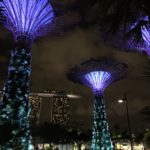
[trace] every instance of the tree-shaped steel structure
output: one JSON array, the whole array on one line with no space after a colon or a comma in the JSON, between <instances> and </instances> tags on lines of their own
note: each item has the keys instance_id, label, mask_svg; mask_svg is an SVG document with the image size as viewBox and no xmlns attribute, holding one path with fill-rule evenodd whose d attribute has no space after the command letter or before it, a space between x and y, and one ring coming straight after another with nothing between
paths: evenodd
<instances>
[{"instance_id":1,"label":"tree-shaped steel structure","mask_svg":"<svg viewBox=\"0 0 150 150\"><path fill-rule=\"evenodd\" d=\"M6 28L10 30L14 35L14 36L16 39L20 37L25 36L29 39L33 39L38 36L45 34L48 30L48 26L54 18L53 10L51 6L48 1L49 0L31 0L33 1L27 0L21 0L23 1L17 0L2 0L4 1L0 3L0 6L4 8L5 9L4 14L6 16L7 20L5 24Z\"/></svg>"},{"instance_id":2,"label":"tree-shaped steel structure","mask_svg":"<svg viewBox=\"0 0 150 150\"><path fill-rule=\"evenodd\" d=\"M135 50L141 52L143 52L150 57L150 24L148 16L143 16L137 20L131 27L127 34L129 35L127 39L127 48L130 50Z\"/></svg>"},{"instance_id":3,"label":"tree-shaped steel structure","mask_svg":"<svg viewBox=\"0 0 150 150\"><path fill-rule=\"evenodd\" d=\"M29 121L30 108L29 97L29 79L31 71L31 51L30 51L33 40L38 36L45 34L48 30L48 28L54 17L53 9L48 0L4 0L0 3L0 7L5 8L3 13L6 19L4 24L6 28L10 30L13 34L16 42L15 46L11 53L11 56L8 71L8 78L4 85L3 92L3 103L1 111L0 125L3 126L7 125L11 128L10 132L9 139L5 144L4 142L2 149L19 149L26 150L30 149L31 138L30 133L29 126L30 128Z\"/></svg>"},{"instance_id":4,"label":"tree-shaped steel structure","mask_svg":"<svg viewBox=\"0 0 150 150\"><path fill-rule=\"evenodd\" d=\"M111 45L111 46L119 48L119 50L121 50L131 52L138 52L146 54L148 57L149 59L150 55L150 21L148 16L142 15L140 16L138 16L135 20L131 22L126 25L126 29L123 28L123 25L119 27L116 33L114 34L109 33L109 25L103 24L101 30L102 36L105 40L107 44Z\"/></svg>"},{"instance_id":5,"label":"tree-shaped steel structure","mask_svg":"<svg viewBox=\"0 0 150 150\"><path fill-rule=\"evenodd\" d=\"M108 128L108 124L106 120L105 103L104 105L103 93L107 86L109 86L111 83L121 79L121 78L125 77L127 69L127 65L123 63L118 62L111 58L106 57L102 57L102 58L95 60L97 59L91 59L86 61L82 63L78 66L76 66L69 70L69 72L67 75L68 78L76 83L84 84L92 89L94 94L94 123L93 134L91 150L113 150L113 146L111 140L110 134Z\"/></svg>"}]
</instances>

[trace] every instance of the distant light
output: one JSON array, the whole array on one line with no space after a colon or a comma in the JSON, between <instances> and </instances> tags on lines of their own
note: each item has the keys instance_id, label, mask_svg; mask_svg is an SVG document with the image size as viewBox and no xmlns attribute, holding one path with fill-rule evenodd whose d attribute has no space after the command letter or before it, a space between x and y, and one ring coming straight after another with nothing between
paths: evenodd
<instances>
[{"instance_id":1,"label":"distant light","mask_svg":"<svg viewBox=\"0 0 150 150\"><path fill-rule=\"evenodd\" d=\"M124 103L124 100L120 99L119 98L118 103Z\"/></svg>"},{"instance_id":2,"label":"distant light","mask_svg":"<svg viewBox=\"0 0 150 150\"><path fill-rule=\"evenodd\" d=\"M34 150L34 146L30 144L29 143L29 148L27 149L31 150Z\"/></svg>"},{"instance_id":3,"label":"distant light","mask_svg":"<svg viewBox=\"0 0 150 150\"><path fill-rule=\"evenodd\" d=\"M30 93L31 96L35 96L44 97L48 97L59 96L60 94L59 93L57 94L50 92L52 93L48 92L46 93ZM67 97L71 99L79 99L82 97L80 95L72 94L66 94ZM64 95L65 97L65 94Z\"/></svg>"},{"instance_id":4,"label":"distant light","mask_svg":"<svg viewBox=\"0 0 150 150\"><path fill-rule=\"evenodd\" d=\"M85 150L86 146L85 148L85 145L82 145L81 148L81 150Z\"/></svg>"},{"instance_id":5,"label":"distant light","mask_svg":"<svg viewBox=\"0 0 150 150\"><path fill-rule=\"evenodd\" d=\"M73 94L67 94L67 97L73 99L77 99L81 98L81 96Z\"/></svg>"},{"instance_id":6,"label":"distant light","mask_svg":"<svg viewBox=\"0 0 150 150\"><path fill-rule=\"evenodd\" d=\"M52 93L37 93L38 96L43 97L53 97L55 95Z\"/></svg>"}]
</instances>

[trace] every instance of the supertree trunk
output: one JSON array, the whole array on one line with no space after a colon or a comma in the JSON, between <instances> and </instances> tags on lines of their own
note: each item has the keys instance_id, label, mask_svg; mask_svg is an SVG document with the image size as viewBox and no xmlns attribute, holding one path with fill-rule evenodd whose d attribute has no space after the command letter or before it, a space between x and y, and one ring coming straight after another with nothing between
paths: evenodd
<instances>
[{"instance_id":1,"label":"supertree trunk","mask_svg":"<svg viewBox=\"0 0 150 150\"><path fill-rule=\"evenodd\" d=\"M95 94L94 107L94 125L93 129L92 146L92 150L113 150L112 142L111 141L110 134L108 130L108 124L106 120L106 115L104 102L103 98L103 94L101 93L97 93Z\"/></svg>"},{"instance_id":2,"label":"supertree trunk","mask_svg":"<svg viewBox=\"0 0 150 150\"><path fill-rule=\"evenodd\" d=\"M10 149L17 150L28 150L31 143L31 139L29 127L30 127L29 122L30 107L29 98L29 80L31 69L31 57L30 48L25 48L19 45L18 43L18 46L12 50L11 55L8 72L8 78L6 82L5 83L3 90L3 105L1 111L1 117L0 119L3 126L7 125L9 126L8 141L4 143L2 147L7 150L7 149L12 150Z\"/></svg>"}]
</instances>

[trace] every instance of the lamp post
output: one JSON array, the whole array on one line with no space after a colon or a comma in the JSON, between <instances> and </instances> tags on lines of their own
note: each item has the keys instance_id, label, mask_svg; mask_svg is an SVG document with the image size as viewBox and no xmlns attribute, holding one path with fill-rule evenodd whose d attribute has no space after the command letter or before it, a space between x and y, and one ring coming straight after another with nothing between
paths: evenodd
<instances>
[{"instance_id":1,"label":"lamp post","mask_svg":"<svg viewBox=\"0 0 150 150\"><path fill-rule=\"evenodd\" d=\"M129 114L128 103L127 95L125 93L123 97L123 98L118 100L118 104L119 102L120 104L125 103L126 107L127 118L128 122L128 128L130 136L130 138L131 150L133 150L133 144L132 135L131 126Z\"/></svg>"}]
</instances>

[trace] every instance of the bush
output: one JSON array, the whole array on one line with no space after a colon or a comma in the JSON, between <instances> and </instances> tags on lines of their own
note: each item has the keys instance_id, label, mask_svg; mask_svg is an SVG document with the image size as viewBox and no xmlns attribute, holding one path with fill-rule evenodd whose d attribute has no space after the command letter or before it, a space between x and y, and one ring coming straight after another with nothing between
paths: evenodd
<instances>
[{"instance_id":1,"label":"bush","mask_svg":"<svg viewBox=\"0 0 150 150\"><path fill-rule=\"evenodd\" d=\"M146 148L150 148L150 131L146 132L144 135L144 140L143 138L144 141L144 146L145 144Z\"/></svg>"}]
</instances>

